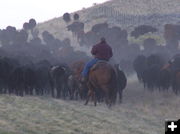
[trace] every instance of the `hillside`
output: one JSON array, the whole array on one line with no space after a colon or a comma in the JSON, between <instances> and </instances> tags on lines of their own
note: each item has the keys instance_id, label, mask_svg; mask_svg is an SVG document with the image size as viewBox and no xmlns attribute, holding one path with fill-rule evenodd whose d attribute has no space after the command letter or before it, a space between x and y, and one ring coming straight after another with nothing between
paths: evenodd
<instances>
[{"instance_id":1,"label":"hillside","mask_svg":"<svg viewBox=\"0 0 180 134\"><path fill-rule=\"evenodd\" d=\"M128 30L129 31L131 31L135 26L145 24L160 28L162 30L164 24L171 23L175 24L180 23L180 1L178 0L110 0L110 1L85 9L83 9L76 12L81 15L80 16L81 21L85 23L85 31L89 30L92 26L92 25L103 22L106 22L112 26L116 25ZM42 31L47 30L49 31L53 34L58 38L62 39L67 37L71 37L72 39L72 35L71 33L66 31L66 25L61 17L57 18L55 18L39 24L37 28L42 32Z\"/></svg>"},{"instance_id":2,"label":"hillside","mask_svg":"<svg viewBox=\"0 0 180 134\"><path fill-rule=\"evenodd\" d=\"M133 134L164 134L165 129L164 124L165 119L177 119L180 115L180 106L179 102L180 100L179 96L176 96L170 92L166 93L161 93L157 92L151 93L147 91L143 90L142 86L135 81L131 81L129 78L129 83L124 93L123 104L117 104L109 110L104 104L99 104L95 108L91 102L88 106L84 106L82 101L72 101L66 100L66 101L54 99L46 97L32 97L28 96L24 97L20 97L4 95L0 95L0 134Z\"/></svg>"}]
</instances>

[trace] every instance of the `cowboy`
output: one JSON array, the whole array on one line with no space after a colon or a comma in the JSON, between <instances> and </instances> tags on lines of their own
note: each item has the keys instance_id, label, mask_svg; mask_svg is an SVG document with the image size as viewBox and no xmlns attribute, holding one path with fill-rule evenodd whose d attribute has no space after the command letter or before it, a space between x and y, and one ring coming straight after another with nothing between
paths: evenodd
<instances>
[{"instance_id":1,"label":"cowboy","mask_svg":"<svg viewBox=\"0 0 180 134\"><path fill-rule=\"evenodd\" d=\"M107 43L105 39L106 38L101 38L101 39L100 43L97 44L92 47L91 53L94 57L94 59L90 60L84 67L83 71L82 72L82 77L81 81L83 82L87 81L88 77L88 74L91 67L99 61L109 61L109 59L113 56L112 49Z\"/></svg>"}]
</instances>

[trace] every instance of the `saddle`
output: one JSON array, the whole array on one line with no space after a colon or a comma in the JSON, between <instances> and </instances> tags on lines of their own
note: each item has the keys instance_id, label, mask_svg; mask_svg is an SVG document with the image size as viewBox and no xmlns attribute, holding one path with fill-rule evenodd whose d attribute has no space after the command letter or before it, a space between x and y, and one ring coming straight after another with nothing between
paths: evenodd
<instances>
[{"instance_id":1,"label":"saddle","mask_svg":"<svg viewBox=\"0 0 180 134\"><path fill-rule=\"evenodd\" d=\"M103 60L99 60L98 62L97 60L97 63L93 65L91 69L89 70L92 71L96 70L99 66L99 65L104 64L109 64L108 61Z\"/></svg>"},{"instance_id":2,"label":"saddle","mask_svg":"<svg viewBox=\"0 0 180 134\"><path fill-rule=\"evenodd\" d=\"M92 71L96 70L99 66L103 64L107 64L111 66L112 66L112 67L114 70L116 74L117 75L119 68L115 67L116 66L109 63L110 62L103 60L98 61L96 64L94 64L90 70Z\"/></svg>"}]
</instances>

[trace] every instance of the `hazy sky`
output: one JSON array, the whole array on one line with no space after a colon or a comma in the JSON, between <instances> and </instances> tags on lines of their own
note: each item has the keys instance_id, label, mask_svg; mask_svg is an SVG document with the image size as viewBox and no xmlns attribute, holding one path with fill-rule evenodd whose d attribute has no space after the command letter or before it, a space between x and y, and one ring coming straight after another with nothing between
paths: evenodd
<instances>
[{"instance_id":1,"label":"hazy sky","mask_svg":"<svg viewBox=\"0 0 180 134\"><path fill-rule=\"evenodd\" d=\"M101 3L106 1L108 0L0 0L0 29L4 29L5 28L9 25L14 26L17 28L22 28L23 23L27 21L29 21L30 18L34 18L37 22L41 22L57 17L61 16L66 12L71 12L82 9L83 7L87 7L92 6L93 3Z\"/></svg>"}]
</instances>

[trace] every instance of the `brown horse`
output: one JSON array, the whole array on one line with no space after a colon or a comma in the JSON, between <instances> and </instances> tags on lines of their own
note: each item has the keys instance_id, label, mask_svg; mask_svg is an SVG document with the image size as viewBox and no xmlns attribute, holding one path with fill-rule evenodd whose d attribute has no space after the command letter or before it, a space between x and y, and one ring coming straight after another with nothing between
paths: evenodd
<instances>
[{"instance_id":1,"label":"brown horse","mask_svg":"<svg viewBox=\"0 0 180 134\"><path fill-rule=\"evenodd\" d=\"M101 96L105 99L106 104L110 107L111 105L115 103L116 99L117 90L116 85L117 87L116 75L113 67L109 64L105 62L99 62L93 67L92 68L89 73L89 79L87 84L89 91L88 89L88 94L87 99L85 105L87 105L91 96L92 97L94 98L94 105L96 106L97 101L97 97L100 95Z\"/></svg>"}]
</instances>

